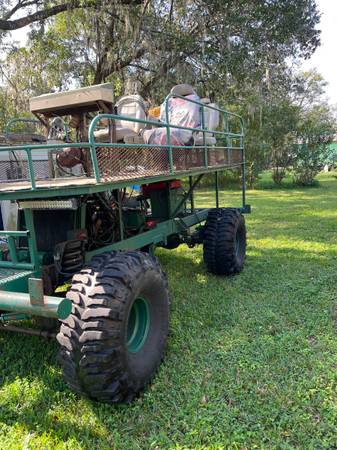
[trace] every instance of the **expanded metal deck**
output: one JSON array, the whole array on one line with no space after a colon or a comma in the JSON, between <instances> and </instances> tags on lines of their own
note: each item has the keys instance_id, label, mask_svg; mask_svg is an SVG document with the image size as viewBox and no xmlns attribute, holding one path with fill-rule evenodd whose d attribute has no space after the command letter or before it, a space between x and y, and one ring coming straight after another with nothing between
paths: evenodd
<instances>
[{"instance_id":1,"label":"expanded metal deck","mask_svg":"<svg viewBox=\"0 0 337 450\"><path fill-rule=\"evenodd\" d=\"M17 281L26 279L34 273L31 271L28 271L8 268L0 268L0 289L9 283Z\"/></svg>"},{"instance_id":2,"label":"expanded metal deck","mask_svg":"<svg viewBox=\"0 0 337 450\"><path fill-rule=\"evenodd\" d=\"M96 184L96 180L93 178L58 178L60 179L40 180L36 180L36 189L45 189L71 187L80 186L84 186ZM0 184L0 193L5 193L16 192L24 190L31 190L31 184L29 181L15 180L17 181L5 182Z\"/></svg>"},{"instance_id":3,"label":"expanded metal deck","mask_svg":"<svg viewBox=\"0 0 337 450\"><path fill-rule=\"evenodd\" d=\"M100 183L113 183L134 180L174 175L187 175L196 170L203 170L227 168L240 166L243 161L241 149L218 147L211 148L201 147L172 148L172 159L173 165L170 164L169 151L167 147L136 146L130 147L125 144L124 146L97 147L96 152L98 173L100 177ZM83 170L77 174L59 172L56 177L55 170L51 169L47 160L32 160L31 163L34 174L34 180L33 187L30 178L29 161L21 158L18 162L14 161L0 161L0 193L34 189L61 188L76 186L88 186L98 183L91 164L89 164L87 175Z\"/></svg>"}]
</instances>

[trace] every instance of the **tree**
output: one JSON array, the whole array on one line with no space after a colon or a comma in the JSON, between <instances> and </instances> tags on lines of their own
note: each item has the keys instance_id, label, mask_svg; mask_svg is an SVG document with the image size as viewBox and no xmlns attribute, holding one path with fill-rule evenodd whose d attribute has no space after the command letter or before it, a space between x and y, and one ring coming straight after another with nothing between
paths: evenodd
<instances>
[{"instance_id":1,"label":"tree","mask_svg":"<svg viewBox=\"0 0 337 450\"><path fill-rule=\"evenodd\" d=\"M326 109L324 97L326 83L322 77L316 70L300 73L293 73L288 70L281 70L275 71L274 67L272 72L268 71L268 78L262 79L260 84L256 86L254 94L246 97L248 104L246 117L247 129L246 145L247 149L247 165L248 179L253 183L260 171L267 168L271 168L274 182L280 184L287 172L292 170L294 163L298 171L311 164L317 167L322 165L313 163L316 157L320 160L325 160L326 146L316 146L314 153L310 147L296 146L303 137L303 126L305 121L310 129L307 119L312 112L314 105L318 112ZM327 117L323 115L317 118L327 124ZM332 115L329 120L333 120Z\"/></svg>"},{"instance_id":2,"label":"tree","mask_svg":"<svg viewBox=\"0 0 337 450\"><path fill-rule=\"evenodd\" d=\"M295 182L301 185L310 185L314 183L314 178L330 160L330 150L328 145L333 139L337 131L336 120L332 111L327 105L314 105L310 110L306 110L302 115L298 130L298 142L294 146L293 165L292 169Z\"/></svg>"},{"instance_id":3,"label":"tree","mask_svg":"<svg viewBox=\"0 0 337 450\"><path fill-rule=\"evenodd\" d=\"M316 69L311 70L298 73L293 76L293 81L291 87L291 96L294 104L296 104L300 108L304 110L309 109L315 104L321 104L323 100L325 93L325 89L328 83L324 80L322 76Z\"/></svg>"},{"instance_id":4,"label":"tree","mask_svg":"<svg viewBox=\"0 0 337 450\"><path fill-rule=\"evenodd\" d=\"M265 120L264 125L265 131L264 136L270 147L269 161L272 171L272 176L274 183L280 185L288 169L292 163L293 158L292 149L293 143L296 137L296 131L299 118L299 108L292 103L286 96L283 99L275 97L265 110Z\"/></svg>"},{"instance_id":5,"label":"tree","mask_svg":"<svg viewBox=\"0 0 337 450\"><path fill-rule=\"evenodd\" d=\"M52 29L55 41L58 45L67 47L67 52L71 54L75 69L74 77L78 76L77 67L81 64L92 83L100 83L117 77L123 80L131 76L139 81L143 95L156 101L156 93L164 85L171 85L182 80L192 82L200 91L232 93L232 85L253 82L258 83L268 71L270 80L286 58L310 56L319 43L319 32L315 27L319 20L316 4L313 0L288 0L273 2L265 0L244 0L231 1L201 0L197 2L193 0L158 1L154 0L92 0L89 7L84 1L80 5L73 2L68 2L72 7L50 19L47 27L41 27L39 32L35 33L35 39L40 39ZM33 6L42 9L42 2L35 1ZM26 7L28 0L21 0Z\"/></svg>"},{"instance_id":6,"label":"tree","mask_svg":"<svg viewBox=\"0 0 337 450\"><path fill-rule=\"evenodd\" d=\"M1 11L3 11L2 15L0 18L0 30L6 31L10 31L25 27L36 22L40 22L64 12L69 12L77 9L94 8L99 8L101 3L100 1L92 0L71 0L63 3L53 2L47 4L41 0L16 0L13 6L12 1L2 0L0 2ZM134 5L142 3L142 0L121 0L123 4ZM18 12L23 12L23 16L16 19L11 18Z\"/></svg>"}]
</instances>

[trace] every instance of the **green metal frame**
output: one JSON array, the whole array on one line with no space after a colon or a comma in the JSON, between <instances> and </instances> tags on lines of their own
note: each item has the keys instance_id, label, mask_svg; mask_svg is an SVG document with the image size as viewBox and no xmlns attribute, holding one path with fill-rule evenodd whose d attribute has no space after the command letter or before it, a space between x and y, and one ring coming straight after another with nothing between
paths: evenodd
<instances>
[{"instance_id":1,"label":"green metal frame","mask_svg":"<svg viewBox=\"0 0 337 450\"><path fill-rule=\"evenodd\" d=\"M214 173L215 206L219 208L219 192L218 173L229 167L241 167L242 179L242 205L239 209L243 212L250 212L250 206L246 205L245 182L244 143L244 126L242 118L235 114L191 100L187 100L200 106L202 128L186 127L170 124L168 110L169 95L166 99L166 122L159 125L166 128L167 144L155 146L166 148L169 156L169 174L116 181L104 181L99 170L96 149L100 147L108 148L117 147L139 147L139 144L105 143L95 142L94 132L103 118L109 121L127 121L140 123L146 126L158 126L158 122L110 114L101 114L94 117L90 124L88 142L38 145L25 145L6 147L0 147L0 152L16 150L26 152L30 184L30 188L0 193L0 200L47 199L55 197L71 197L111 190L116 190L118 195L120 237L119 241L85 253L85 261L89 262L95 255L114 250L132 250L166 244L170 235L184 235L189 228L206 220L209 209L195 209L193 191L203 176L208 173ZM68 299L41 296L41 256L37 250L32 209L24 209L26 231L0 231L0 238L7 239L10 258L5 261L0 259L0 309L22 314L22 318L27 315L38 315L63 318L70 312ZM172 180L176 178L189 177L189 188L168 219L157 223L155 228L147 230L128 238L124 238L124 228L119 190L134 183L143 184ZM45 188L38 186L34 171L33 156L34 152L44 150L51 151L71 147L86 149L90 154L93 171L93 178L88 178L88 183L80 186L69 183L69 186ZM195 146L179 146L171 144L171 129L181 129L203 134L203 146L197 147L204 150L204 167L178 172L174 167L173 153L176 148L195 149ZM222 138L227 144L220 149L227 149L229 156L232 149L242 151L242 162L224 167L209 167L208 162L208 151L211 147L206 146L206 133L211 133ZM204 107L220 111L224 116L225 131L209 130L205 128ZM28 245L28 258L23 262L18 254L16 240L26 237ZM182 206L189 200L192 208L182 217L177 217ZM232 132L229 123L231 118L236 119L239 132ZM85 207L81 208L80 215L82 228L85 224ZM1 277L1 271L8 271L8 276ZM153 147L148 144L142 144L142 148ZM234 139L238 144L233 144Z\"/></svg>"}]
</instances>

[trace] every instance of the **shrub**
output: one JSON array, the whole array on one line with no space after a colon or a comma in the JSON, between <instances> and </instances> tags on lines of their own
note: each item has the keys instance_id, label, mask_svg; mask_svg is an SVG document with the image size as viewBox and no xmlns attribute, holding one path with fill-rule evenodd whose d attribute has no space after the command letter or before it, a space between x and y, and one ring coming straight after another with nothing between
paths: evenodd
<instances>
[{"instance_id":1,"label":"shrub","mask_svg":"<svg viewBox=\"0 0 337 450\"><path fill-rule=\"evenodd\" d=\"M293 146L293 153L292 171L295 183L303 185L313 185L315 176L323 169L324 165L329 163L332 158L332 152L335 152L328 145L333 139L336 132L336 125L335 118L327 105L314 105L311 109L304 112L301 119L298 129L299 144Z\"/></svg>"}]
</instances>

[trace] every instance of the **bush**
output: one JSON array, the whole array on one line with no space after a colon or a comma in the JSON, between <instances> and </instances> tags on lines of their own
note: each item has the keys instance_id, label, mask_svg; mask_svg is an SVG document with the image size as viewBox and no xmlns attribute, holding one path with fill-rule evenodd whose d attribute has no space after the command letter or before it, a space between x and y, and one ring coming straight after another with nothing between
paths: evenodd
<instances>
[{"instance_id":1,"label":"bush","mask_svg":"<svg viewBox=\"0 0 337 450\"><path fill-rule=\"evenodd\" d=\"M293 162L292 172L295 184L307 186L314 184L314 179L318 173L322 170L328 159L329 153L328 145L326 144L314 145L300 144L295 147L295 154Z\"/></svg>"},{"instance_id":2,"label":"bush","mask_svg":"<svg viewBox=\"0 0 337 450\"><path fill-rule=\"evenodd\" d=\"M332 111L325 105L314 105L311 109L304 112L302 116L300 124L298 128L298 139L301 143L293 146L293 153L292 171L295 183L302 185L313 185L315 176L323 169L325 164L329 164L333 158L334 150L329 146L336 132L336 123Z\"/></svg>"}]
</instances>

